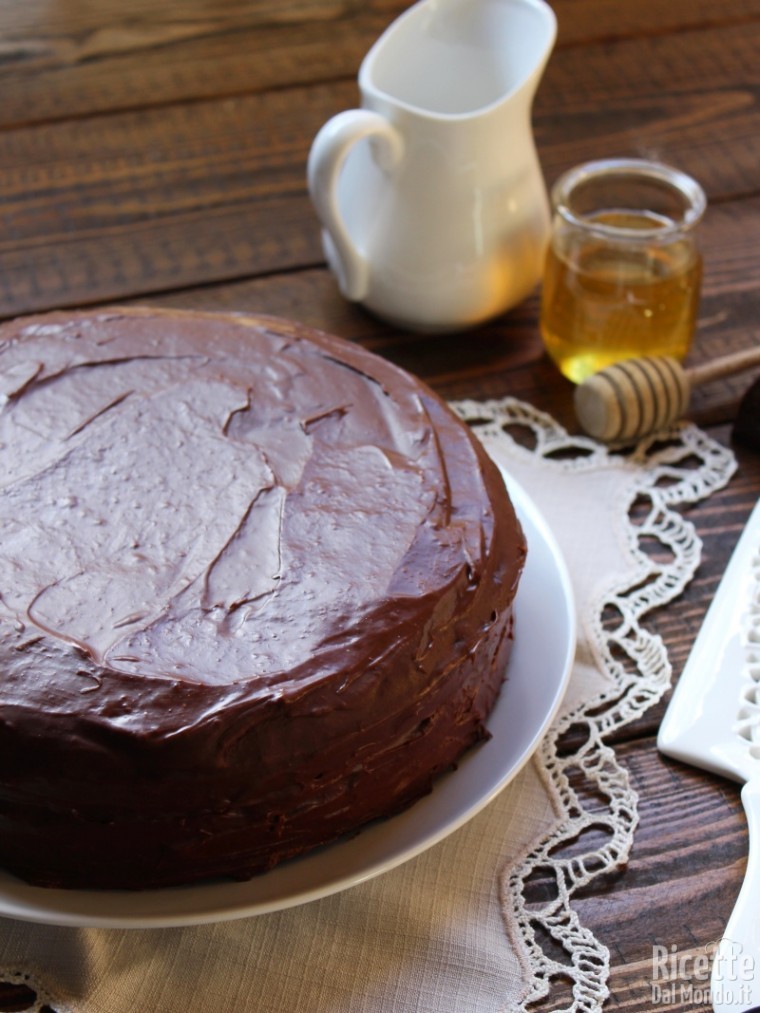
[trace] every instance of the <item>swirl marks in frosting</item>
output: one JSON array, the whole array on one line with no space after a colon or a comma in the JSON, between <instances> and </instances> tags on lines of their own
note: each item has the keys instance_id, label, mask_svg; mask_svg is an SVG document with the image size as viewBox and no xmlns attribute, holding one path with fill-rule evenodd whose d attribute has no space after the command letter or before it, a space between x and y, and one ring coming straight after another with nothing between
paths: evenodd
<instances>
[{"instance_id":1,"label":"swirl marks in frosting","mask_svg":"<svg viewBox=\"0 0 760 1013\"><path fill-rule=\"evenodd\" d=\"M387 388L359 364L343 361L327 349L264 329L248 329L219 320L209 341L208 327L178 344L158 326L147 339L130 317L115 317L121 335L117 346L107 339L108 316L97 327L86 318L32 325L0 351L0 372L15 379L0 418L0 459L4 474L0 518L4 534L0 555L3 607L17 620L77 646L98 665L116 671L213 684L272 679L308 663L335 631L355 627L399 579L406 557L427 529L440 542L448 537L448 499L435 493L431 476L448 481L418 392Z\"/></svg>"}]
</instances>

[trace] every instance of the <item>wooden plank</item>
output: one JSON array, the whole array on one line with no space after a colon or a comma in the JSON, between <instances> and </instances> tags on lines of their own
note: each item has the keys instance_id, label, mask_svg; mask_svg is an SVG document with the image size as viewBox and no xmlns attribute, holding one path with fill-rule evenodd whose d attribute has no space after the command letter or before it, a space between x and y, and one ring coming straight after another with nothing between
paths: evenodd
<instances>
[{"instance_id":1,"label":"wooden plank","mask_svg":"<svg viewBox=\"0 0 760 1013\"><path fill-rule=\"evenodd\" d=\"M747 25L620 40L594 46L561 49L550 61L536 98L534 113L536 136L546 176L550 183L568 166L594 158L627 156L654 158L674 164L699 179L713 201L739 194L752 194L758 192L760 155L757 90L760 79L760 21Z\"/></svg>"},{"instance_id":2,"label":"wooden plank","mask_svg":"<svg viewBox=\"0 0 760 1013\"><path fill-rule=\"evenodd\" d=\"M275 9L263 1L219 0L212 5L203 0L157 4L144 0L126 5L115 0L101 0L96 4L51 5L47 0L4 1L0 7L3 29L0 51L0 126L250 93L266 89L354 76L365 52L391 21L410 5L402 0L374 0L365 4L342 0L297 0ZM760 0L737 0L717 8L713 0L641 0L637 4L614 0L553 0L559 23L557 49L637 37L681 33L700 26L747 25L752 29L760 18Z\"/></svg>"},{"instance_id":3,"label":"wooden plank","mask_svg":"<svg viewBox=\"0 0 760 1013\"><path fill-rule=\"evenodd\" d=\"M357 100L354 82L340 82L317 87L139 111L0 132L0 190L6 197L0 234L0 316L50 307L121 298L318 264L323 260L316 222L305 192L305 163L311 139L327 117ZM670 80L681 94L666 99L657 92L666 80L660 67L644 81L643 69L655 60L657 39L640 39L589 48L581 60L575 48L559 51L536 110L536 135L547 178L584 157L639 153L645 139L658 147L658 155L698 174L714 202L752 192L760 159L760 111L749 84L760 74L753 59L760 36L733 27L717 30L709 53L731 53L731 61L705 56L702 32L684 33L669 58ZM726 279L758 278L756 203L743 201L730 247L718 244L720 258L730 258ZM709 70L722 101L704 101L704 79ZM717 147L725 157L702 161L705 151ZM741 271L736 271L736 257L746 257Z\"/></svg>"},{"instance_id":4,"label":"wooden plank","mask_svg":"<svg viewBox=\"0 0 760 1013\"><path fill-rule=\"evenodd\" d=\"M96 175L95 183L85 179L73 188L66 182L66 164L60 167L61 182L56 186L56 158L41 159L47 179L6 207L6 227L0 237L0 311L5 316L93 301L112 301L279 269L286 270L322 260L316 220L293 167L290 179L252 167L248 179L232 158L219 168L216 181L192 175L193 151L184 158L189 170L170 166L151 177L149 164L135 171L117 151L89 167ZM757 334L760 252L751 238L760 231L760 199L711 207L701 236L706 258L704 295L694 361L725 351L729 341L741 347ZM543 355L536 326L537 300L536 296L476 338L488 373L503 373L516 365L511 349L519 345L522 363L536 361ZM420 343L430 349L428 368L440 384L450 379L452 397L466 392L468 379L461 371L459 337ZM746 381L739 378L714 384L697 392L694 403L717 410L714 418L726 417ZM242 191L261 196L214 208L214 190L226 170ZM277 285L268 277L255 293L259 311L281 313ZM553 406L556 396L553 369L548 362L537 403ZM333 300L339 299L333 278L326 276L323 287ZM68 165L86 164L87 141ZM313 323L335 330L333 309L324 322ZM0 168L0 186L3 176L12 186L11 172ZM499 380L488 392L496 397Z\"/></svg>"},{"instance_id":5,"label":"wooden plank","mask_svg":"<svg viewBox=\"0 0 760 1013\"><path fill-rule=\"evenodd\" d=\"M88 4L51 5L47 0L29 0L22 4L7 0L2 4L3 30L0 46L0 127L249 93L341 77L354 77L364 53L405 4L380 0L357 4L347 0L299 0L276 7L268 2L235 0L186 0L157 4L147 0L126 4L111 0Z\"/></svg>"},{"instance_id":6,"label":"wooden plank","mask_svg":"<svg viewBox=\"0 0 760 1013\"><path fill-rule=\"evenodd\" d=\"M50 125L0 134L0 183L10 198L0 239L0 310L4 315L95 299L100 300L288 268L321 260L318 230L304 187L307 143L299 139L315 131L331 109L330 93L321 90L294 104L287 93L276 92L261 96Z\"/></svg>"},{"instance_id":7,"label":"wooden plank","mask_svg":"<svg viewBox=\"0 0 760 1013\"><path fill-rule=\"evenodd\" d=\"M637 2L622 2L618 0L550 0L558 19L558 46L587 45L591 42L602 40L609 42L632 37L673 35L696 28L742 24L751 25L760 19L760 3L756 0L732 0L731 4L717 5L704 0L641 0Z\"/></svg>"}]
</instances>

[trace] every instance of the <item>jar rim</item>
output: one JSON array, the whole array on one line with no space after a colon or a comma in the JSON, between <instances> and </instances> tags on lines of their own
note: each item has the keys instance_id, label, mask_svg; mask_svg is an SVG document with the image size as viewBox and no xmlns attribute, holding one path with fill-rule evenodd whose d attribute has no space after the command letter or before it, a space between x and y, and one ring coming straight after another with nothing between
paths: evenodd
<instances>
[{"instance_id":1,"label":"jar rim","mask_svg":"<svg viewBox=\"0 0 760 1013\"><path fill-rule=\"evenodd\" d=\"M683 171L662 163L645 159L627 158L614 158L586 162L568 170L559 177L551 191L553 209L569 224L604 237L646 242L671 240L674 235L691 230L703 217L707 202L705 192L699 183ZM666 219L651 228L633 228L590 220L572 210L570 198L577 187L604 177L623 179L627 177L663 184L681 197L684 203L683 215L676 220Z\"/></svg>"}]
</instances>

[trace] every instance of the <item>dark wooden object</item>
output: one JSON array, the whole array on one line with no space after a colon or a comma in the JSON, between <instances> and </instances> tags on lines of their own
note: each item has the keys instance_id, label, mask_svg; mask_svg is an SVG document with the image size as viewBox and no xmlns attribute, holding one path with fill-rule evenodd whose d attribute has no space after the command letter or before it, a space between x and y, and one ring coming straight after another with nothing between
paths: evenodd
<instances>
[{"instance_id":1,"label":"dark wooden object","mask_svg":"<svg viewBox=\"0 0 760 1013\"><path fill-rule=\"evenodd\" d=\"M313 135L329 115L357 103L356 70L371 42L406 5L395 0L301 0L292 2L179 0L87 3L4 0L0 9L0 316L116 301L268 312L300 319L371 347L425 378L446 397L496 397L509 394L534 402L573 430L572 389L544 356L538 333L536 296L503 318L467 336L426 337L399 332L344 302L324 266L316 222L306 195L305 161ZM697 364L760 342L760 0L553 0L560 26L558 41L533 107L535 135L548 184L578 161L607 156L652 156L676 165L700 179L710 203L701 233L705 272L698 336L688 362ZM628 869L587 892L576 905L582 919L612 950L611 1010L652 1011L652 945L698 950L720 937L742 878L748 841L736 786L659 757L654 738L665 701L619 735L618 747L640 796L640 823ZM684 596L650 620L667 644L677 678L743 524L760 493L760 456L737 444L739 470L727 489L689 511L705 545L702 566ZM717 439L730 445L732 418L752 377L741 376L695 391L689 415ZM707 1008L673 1001L670 1010Z\"/></svg>"}]
</instances>

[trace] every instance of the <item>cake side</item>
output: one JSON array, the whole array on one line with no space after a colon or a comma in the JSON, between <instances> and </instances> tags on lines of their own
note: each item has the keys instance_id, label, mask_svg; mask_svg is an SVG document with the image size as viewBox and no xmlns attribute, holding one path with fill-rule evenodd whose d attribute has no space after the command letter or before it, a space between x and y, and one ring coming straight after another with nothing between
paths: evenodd
<instances>
[{"instance_id":1,"label":"cake side","mask_svg":"<svg viewBox=\"0 0 760 1013\"><path fill-rule=\"evenodd\" d=\"M397 368L347 342L272 318L135 310L99 314L49 315L0 327L0 374L6 400L0 413L0 515L4 532L0 563L0 862L28 879L52 885L143 888L225 875L245 877L408 805L478 737L502 681L511 642L512 604L524 558L524 542L500 475L467 429L429 389Z\"/></svg>"}]
</instances>

